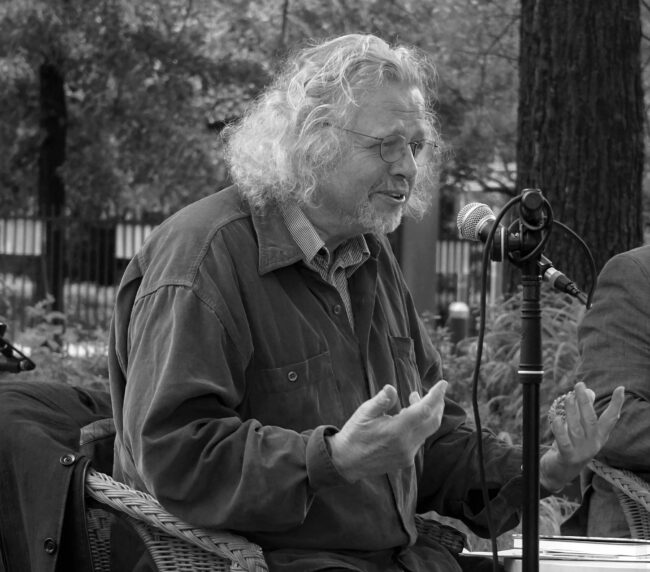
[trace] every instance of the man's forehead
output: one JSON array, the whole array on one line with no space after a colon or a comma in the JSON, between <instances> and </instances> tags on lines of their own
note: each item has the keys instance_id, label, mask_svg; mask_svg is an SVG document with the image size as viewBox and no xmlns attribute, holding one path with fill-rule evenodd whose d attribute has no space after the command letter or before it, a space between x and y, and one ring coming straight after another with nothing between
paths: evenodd
<instances>
[{"instance_id":1,"label":"man's forehead","mask_svg":"<svg viewBox=\"0 0 650 572\"><path fill-rule=\"evenodd\" d=\"M420 89L415 86L400 84L388 84L364 95L360 100L356 118L356 124L379 121L393 117L399 120L410 121L424 120L426 113L425 99Z\"/></svg>"}]
</instances>

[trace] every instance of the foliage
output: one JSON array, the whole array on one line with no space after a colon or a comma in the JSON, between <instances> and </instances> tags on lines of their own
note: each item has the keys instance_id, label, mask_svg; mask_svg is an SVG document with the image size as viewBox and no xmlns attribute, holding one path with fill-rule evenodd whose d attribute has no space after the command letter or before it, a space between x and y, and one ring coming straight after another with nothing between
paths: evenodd
<instances>
[{"instance_id":1,"label":"foliage","mask_svg":"<svg viewBox=\"0 0 650 572\"><path fill-rule=\"evenodd\" d=\"M391 3L369 0L353 3L306 1L232 0L145 0L135 3L119 0L8 0L0 4L0 146L0 209L34 208L41 138L38 67L49 60L60 66L64 76L68 109L67 160L63 170L69 211L91 218L106 215L148 217L155 222L191 201L228 184L219 130L238 115L270 79L271 73L288 52L312 40L348 32L374 32L387 39L414 44L430 54L439 71L438 115L447 150L441 169L441 233L456 236L454 218L458 190L469 188L515 193L514 174L519 48L520 1L484 2L477 0L426 0ZM641 44L645 75L650 73L647 41ZM650 12L645 3L641 14L647 29Z\"/></svg>"},{"instance_id":2,"label":"foliage","mask_svg":"<svg viewBox=\"0 0 650 572\"><path fill-rule=\"evenodd\" d=\"M239 114L241 102L248 100L268 77L262 65L254 59L244 60L231 41L221 44L215 41L223 33L224 23L213 3L152 0L134 6L120 0L76 2L11 2L0 10L0 65L11 80L0 92L2 120L7 137L2 141L13 142L0 165L0 186L11 190L4 207L31 205L39 152L39 103L38 68L45 62L57 64L66 79L68 138L67 161L63 172L70 211L87 216L146 212L165 215L192 200L214 191L226 178L220 159L220 142L210 124L220 118L215 113Z\"/></svg>"},{"instance_id":3,"label":"foliage","mask_svg":"<svg viewBox=\"0 0 650 572\"><path fill-rule=\"evenodd\" d=\"M522 389L517 372L519 364L521 333L521 294L520 292L487 309L482 358L479 379L478 398L482 426L490 428L497 434L507 434L513 442L521 442L522 420ZM577 325L584 311L577 301L569 297L544 288L541 295L542 335L542 351L544 367L543 381L540 387L540 414L545 420L545 414L553 400L573 387L579 357L577 345ZM474 337L468 338L453 346L444 330L433 330L429 324L429 332L442 354L446 377L449 381L448 395L463 406L473 419L472 398L472 381L476 359L478 338ZM551 437L547 427L541 427L542 439Z\"/></svg>"},{"instance_id":4,"label":"foliage","mask_svg":"<svg viewBox=\"0 0 650 572\"><path fill-rule=\"evenodd\" d=\"M102 215L149 216L156 220L228 183L218 130L237 116L270 78L270 74L287 52L309 41L346 32L370 32L418 46L431 54L440 72L439 112L450 152L443 176L450 191L458 180L483 177L496 149L508 161L512 156L515 110L516 36L517 0L502 3L442 0L407 1L397 4L368 0L356 3L290 2L277 3L261 0L210 1L206 0L144 0L135 4L121 0L76 0L72 1L10 0L0 5L0 69L5 80L0 87L0 203L5 210L34 206L40 144L38 67L46 62L55 63L64 75L67 103L67 158L63 173L70 212L92 218Z\"/></svg>"},{"instance_id":5,"label":"foliage","mask_svg":"<svg viewBox=\"0 0 650 572\"><path fill-rule=\"evenodd\" d=\"M107 389L108 371L106 362L108 333L98 328L90 330L67 320L64 314L50 310L53 301L51 297L28 308L29 326L19 333L12 343L37 364L36 369L18 374L0 373L0 381L19 375L22 381L41 380L56 381L73 385L99 389Z\"/></svg>"}]
</instances>

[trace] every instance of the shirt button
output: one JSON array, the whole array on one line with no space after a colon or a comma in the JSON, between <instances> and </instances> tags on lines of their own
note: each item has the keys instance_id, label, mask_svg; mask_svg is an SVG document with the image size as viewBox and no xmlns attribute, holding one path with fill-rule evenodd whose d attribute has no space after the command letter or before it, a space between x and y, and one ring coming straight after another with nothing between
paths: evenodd
<instances>
[{"instance_id":1,"label":"shirt button","mask_svg":"<svg viewBox=\"0 0 650 572\"><path fill-rule=\"evenodd\" d=\"M296 382L298 378L298 374L294 371L290 371L289 373L288 371L287 377L290 382Z\"/></svg>"},{"instance_id":2,"label":"shirt button","mask_svg":"<svg viewBox=\"0 0 650 572\"><path fill-rule=\"evenodd\" d=\"M56 552L57 548L57 543L51 538L46 538L44 542L44 549L47 554L53 554Z\"/></svg>"},{"instance_id":3,"label":"shirt button","mask_svg":"<svg viewBox=\"0 0 650 572\"><path fill-rule=\"evenodd\" d=\"M335 315L339 315L340 314L342 310L342 306L339 304L337 304L333 306L333 312Z\"/></svg>"},{"instance_id":4,"label":"shirt button","mask_svg":"<svg viewBox=\"0 0 650 572\"><path fill-rule=\"evenodd\" d=\"M63 455L60 459L60 463L65 466L69 466L74 464L76 460L76 459L75 455L71 454L65 454L67 455Z\"/></svg>"}]
</instances>

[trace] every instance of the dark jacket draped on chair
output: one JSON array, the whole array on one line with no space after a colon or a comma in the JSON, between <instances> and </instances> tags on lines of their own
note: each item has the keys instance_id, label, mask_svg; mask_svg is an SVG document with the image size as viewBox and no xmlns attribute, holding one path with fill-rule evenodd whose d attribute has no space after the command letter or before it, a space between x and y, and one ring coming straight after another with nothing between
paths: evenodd
<instances>
[{"instance_id":1,"label":"dark jacket draped on chair","mask_svg":"<svg viewBox=\"0 0 650 572\"><path fill-rule=\"evenodd\" d=\"M12 381L0 381L0 551L1 555L0 572L43 572L92 570L86 533L84 511L84 479L89 460L88 452L80 450L79 444L81 428L100 419L111 417L110 397L106 391L75 387L59 382ZM101 465L99 457L96 464Z\"/></svg>"}]
</instances>

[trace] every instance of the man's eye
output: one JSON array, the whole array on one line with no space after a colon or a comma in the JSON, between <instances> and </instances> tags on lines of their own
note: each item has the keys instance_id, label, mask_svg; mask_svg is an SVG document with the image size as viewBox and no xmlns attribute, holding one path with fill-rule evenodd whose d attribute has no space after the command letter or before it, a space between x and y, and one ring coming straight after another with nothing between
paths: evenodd
<instances>
[{"instance_id":1,"label":"man's eye","mask_svg":"<svg viewBox=\"0 0 650 572\"><path fill-rule=\"evenodd\" d=\"M414 157L422 150L425 144L425 142L421 141L413 141L408 144L412 153Z\"/></svg>"}]
</instances>

